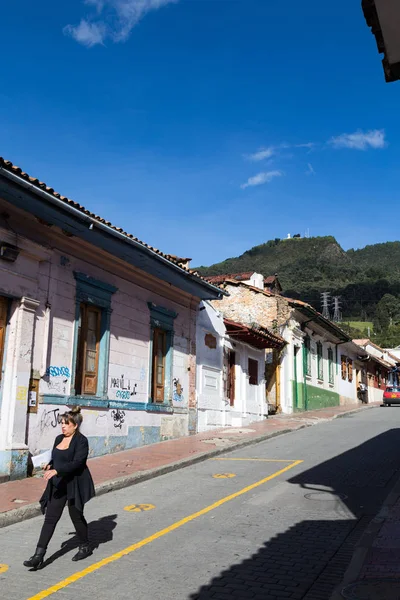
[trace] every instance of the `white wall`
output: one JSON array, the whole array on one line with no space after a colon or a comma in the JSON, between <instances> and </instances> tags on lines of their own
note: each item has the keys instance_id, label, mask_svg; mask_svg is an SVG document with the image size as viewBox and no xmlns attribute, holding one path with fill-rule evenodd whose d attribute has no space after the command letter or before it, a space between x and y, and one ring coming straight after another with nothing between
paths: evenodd
<instances>
[{"instance_id":1,"label":"white wall","mask_svg":"<svg viewBox=\"0 0 400 600\"><path fill-rule=\"evenodd\" d=\"M14 456L17 464L26 466L28 450L33 454L49 446L49 441L59 430L56 417L74 400L69 398L74 369L73 356L75 343L76 283L74 272L79 272L117 288L111 299L110 332L110 351L105 359L108 370L106 384L107 395L101 408L83 407L84 431L89 437L91 453L96 455L188 434L188 408L195 405L195 359L196 313L194 299L141 272L137 273L99 252L41 226L35 222L30 228L33 239L20 234L18 240L20 254L15 263L0 262L0 296L10 297L10 313L4 354L0 409L0 476L7 474ZM171 403L174 409L173 414L156 414L129 408L132 403L147 403L149 395L150 339L150 319L149 302L175 312L171 381ZM31 378L39 380L40 400L46 399L46 404L39 403L37 413L27 414L28 395ZM126 401L119 412L108 408L108 401ZM43 246L34 241L35 227L43 231ZM121 398L121 387L115 384L122 379L131 392ZM8 241L11 232L0 229L1 239ZM183 393L177 395L173 382L179 381ZM45 244L45 235L54 236L49 242ZM21 451L25 458L18 457Z\"/></svg>"},{"instance_id":2,"label":"white wall","mask_svg":"<svg viewBox=\"0 0 400 600\"><path fill-rule=\"evenodd\" d=\"M197 392L198 414L198 431L206 431L217 427L232 426L243 426L257 420L263 419L268 410L265 398L265 352L233 340L227 336L222 316L212 307L207 303L202 303L197 320ZM226 357L230 349L236 354L235 379L235 399L234 406L230 406L226 391L226 382L227 372ZM248 358L257 359L259 379L257 386L250 385L248 373ZM215 339L215 349L207 346L206 339L209 343Z\"/></svg>"}]
</instances>

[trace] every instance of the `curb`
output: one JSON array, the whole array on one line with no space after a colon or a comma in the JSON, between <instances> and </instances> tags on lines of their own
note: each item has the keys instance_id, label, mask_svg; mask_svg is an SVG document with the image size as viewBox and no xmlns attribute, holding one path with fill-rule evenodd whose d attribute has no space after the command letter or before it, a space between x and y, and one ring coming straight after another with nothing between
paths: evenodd
<instances>
[{"instance_id":1,"label":"curb","mask_svg":"<svg viewBox=\"0 0 400 600\"><path fill-rule=\"evenodd\" d=\"M384 501L379 511L369 524L362 535L356 547L352 558L341 583L334 591L329 600L343 600L344 598L341 592L345 587L357 581L368 553L373 543L386 519L390 514L390 508L400 499L400 476Z\"/></svg>"},{"instance_id":2,"label":"curb","mask_svg":"<svg viewBox=\"0 0 400 600\"><path fill-rule=\"evenodd\" d=\"M340 418L344 418L350 415L352 415L365 410L369 410L379 408L381 408L381 405L367 405L365 406L350 410L347 412L338 414L333 416L332 419L333 420Z\"/></svg>"},{"instance_id":3,"label":"curb","mask_svg":"<svg viewBox=\"0 0 400 600\"><path fill-rule=\"evenodd\" d=\"M289 429L284 429L264 434L251 438L233 442L228 445L215 449L203 452L191 457L184 458L164 466L124 476L95 485L96 495L98 496L143 482L156 477L160 476L185 468L229 452L265 441L269 439L317 425L321 422L316 421L314 422L308 422ZM34 503L11 510L0 514L0 529L40 515L41 511L39 503ZM345 413L338 414L322 422L332 421L337 418L357 413L366 409L379 408L376 406L367 406L354 409Z\"/></svg>"},{"instance_id":4,"label":"curb","mask_svg":"<svg viewBox=\"0 0 400 600\"><path fill-rule=\"evenodd\" d=\"M294 429L285 429L230 444L220 448L200 453L192 457L181 459L164 466L124 476L95 485L96 496L100 496L107 493L125 488L148 480L160 476L185 468L223 454L234 451L238 449L265 441L272 438L308 427L313 425L304 424ZM41 510L39 502L15 509L0 514L0 528L6 527L13 524L41 515Z\"/></svg>"}]
</instances>

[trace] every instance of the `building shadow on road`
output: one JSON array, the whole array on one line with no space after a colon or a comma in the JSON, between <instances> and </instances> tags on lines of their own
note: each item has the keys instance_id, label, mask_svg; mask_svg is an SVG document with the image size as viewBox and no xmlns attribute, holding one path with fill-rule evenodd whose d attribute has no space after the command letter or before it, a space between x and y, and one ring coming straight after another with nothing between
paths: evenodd
<instances>
[{"instance_id":1,"label":"building shadow on road","mask_svg":"<svg viewBox=\"0 0 400 600\"><path fill-rule=\"evenodd\" d=\"M317 581L327 565L333 561L336 552L356 526L357 521L349 520L338 521L312 520L301 522L274 537L250 557L239 564L233 565L189 597L192 600L227 600L252 598L254 600L282 600L286 598L293 600L300 600L304 598L315 600L329 600L330 594L338 583L338 579Z\"/></svg>"},{"instance_id":2,"label":"building shadow on road","mask_svg":"<svg viewBox=\"0 0 400 600\"><path fill-rule=\"evenodd\" d=\"M225 600L237 598L259 600L275 600L286 598L294 600L328 600L343 577L357 542L370 521L376 514L399 476L400 468L400 429L391 429L350 450L288 478L287 483L299 486L303 491L298 520L293 526L269 539L251 556L240 563L232 565L188 597L188 600ZM259 506L261 519L268 518L268 510L274 508L272 519L284 519L285 507L280 501L275 504L266 501L265 508ZM328 507L326 520L320 504L318 509L312 508L324 501ZM303 469L307 462L307 456L303 456ZM290 509L295 515L296 507ZM303 498L310 502L304 503Z\"/></svg>"},{"instance_id":3,"label":"building shadow on road","mask_svg":"<svg viewBox=\"0 0 400 600\"><path fill-rule=\"evenodd\" d=\"M93 550L98 548L102 544L109 542L113 539L113 532L117 525L116 521L118 514L113 514L102 517L99 519L88 524L89 538L90 544ZM61 549L56 552L47 558L43 565L43 568L51 564L66 554L78 547L80 542L78 537L74 531L69 534L73 537L62 543Z\"/></svg>"}]
</instances>

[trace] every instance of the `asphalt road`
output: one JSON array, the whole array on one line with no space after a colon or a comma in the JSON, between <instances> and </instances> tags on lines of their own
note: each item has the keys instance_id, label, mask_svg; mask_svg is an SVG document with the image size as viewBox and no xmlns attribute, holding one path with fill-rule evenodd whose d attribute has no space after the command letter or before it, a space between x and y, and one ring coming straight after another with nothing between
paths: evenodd
<instances>
[{"instance_id":1,"label":"asphalt road","mask_svg":"<svg viewBox=\"0 0 400 600\"><path fill-rule=\"evenodd\" d=\"M328 600L332 589L340 580L350 558L354 544L371 517L376 513L399 475L400 465L400 408L375 409L275 438L266 442L94 499L85 508L95 549L93 556L79 563L70 562L77 544L66 510L47 552L45 568L34 573L22 566L22 561L33 553L42 523L41 516L0 530L0 596L6 600L76 599L95 600L178 600L251 598L269 600L288 598L296 600Z\"/></svg>"}]
</instances>

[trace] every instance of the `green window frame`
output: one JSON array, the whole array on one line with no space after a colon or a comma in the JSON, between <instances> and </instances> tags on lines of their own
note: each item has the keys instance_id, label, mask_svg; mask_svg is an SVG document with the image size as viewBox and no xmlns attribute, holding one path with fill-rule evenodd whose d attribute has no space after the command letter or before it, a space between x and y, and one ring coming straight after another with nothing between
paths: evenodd
<instances>
[{"instance_id":1,"label":"green window frame","mask_svg":"<svg viewBox=\"0 0 400 600\"><path fill-rule=\"evenodd\" d=\"M318 379L322 382L324 378L323 359L323 347L321 342L317 342L317 363Z\"/></svg>"},{"instance_id":2,"label":"green window frame","mask_svg":"<svg viewBox=\"0 0 400 600\"><path fill-rule=\"evenodd\" d=\"M333 350L334 349L330 348L328 350L328 364L329 382L330 384L334 384L334 375Z\"/></svg>"},{"instance_id":3,"label":"green window frame","mask_svg":"<svg viewBox=\"0 0 400 600\"><path fill-rule=\"evenodd\" d=\"M307 335L304 340L303 351L303 364L304 374L307 376L311 376L312 372L311 371L311 343L310 339Z\"/></svg>"}]
</instances>

